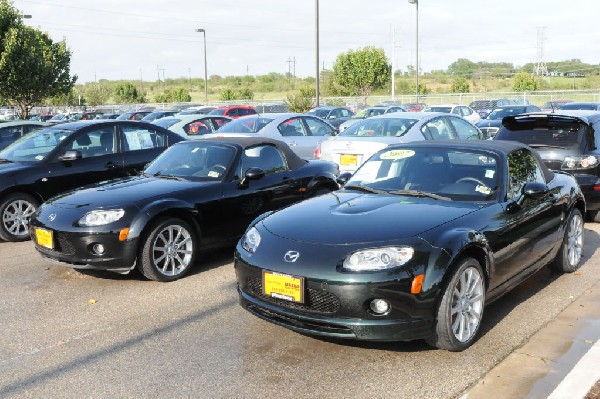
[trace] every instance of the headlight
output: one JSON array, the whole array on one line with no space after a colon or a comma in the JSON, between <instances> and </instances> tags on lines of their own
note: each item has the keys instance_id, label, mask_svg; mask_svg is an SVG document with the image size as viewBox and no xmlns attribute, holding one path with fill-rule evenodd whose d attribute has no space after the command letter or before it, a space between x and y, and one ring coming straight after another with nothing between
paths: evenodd
<instances>
[{"instance_id":1,"label":"headlight","mask_svg":"<svg viewBox=\"0 0 600 399\"><path fill-rule=\"evenodd\" d=\"M260 244L261 240L260 234L256 228L252 227L251 229L247 231L245 235L242 237L242 241L241 243L243 248L250 253L254 253Z\"/></svg>"},{"instance_id":2,"label":"headlight","mask_svg":"<svg viewBox=\"0 0 600 399\"><path fill-rule=\"evenodd\" d=\"M593 156L587 156L585 157L565 157L561 169L585 169L589 168L594 167L598 164L598 159Z\"/></svg>"},{"instance_id":3,"label":"headlight","mask_svg":"<svg viewBox=\"0 0 600 399\"><path fill-rule=\"evenodd\" d=\"M97 226L109 224L114 222L120 219L125 213L123 209L118 209L116 210L96 210L86 213L78 222L80 226Z\"/></svg>"},{"instance_id":4,"label":"headlight","mask_svg":"<svg viewBox=\"0 0 600 399\"><path fill-rule=\"evenodd\" d=\"M414 253L414 249L410 247L385 247L358 251L353 253L346 258L343 263L343 269L350 271L375 271L393 268L403 265L411 259Z\"/></svg>"}]
</instances>

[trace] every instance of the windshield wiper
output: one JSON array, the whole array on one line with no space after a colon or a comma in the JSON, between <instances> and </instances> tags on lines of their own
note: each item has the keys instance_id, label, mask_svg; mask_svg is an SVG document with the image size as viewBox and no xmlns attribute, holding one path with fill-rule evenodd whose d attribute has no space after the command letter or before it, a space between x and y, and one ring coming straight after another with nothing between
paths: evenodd
<instances>
[{"instance_id":1,"label":"windshield wiper","mask_svg":"<svg viewBox=\"0 0 600 399\"><path fill-rule=\"evenodd\" d=\"M384 194L388 192L384 190L380 190L369 187L368 186L351 184L352 185L346 185L342 187L345 189L355 190L378 194Z\"/></svg>"},{"instance_id":2,"label":"windshield wiper","mask_svg":"<svg viewBox=\"0 0 600 399\"><path fill-rule=\"evenodd\" d=\"M155 177L159 177L168 179L172 179L182 181L188 181L185 178L178 176L166 174L162 174L162 171L159 171L154 174L153 174L149 176Z\"/></svg>"},{"instance_id":3,"label":"windshield wiper","mask_svg":"<svg viewBox=\"0 0 600 399\"><path fill-rule=\"evenodd\" d=\"M402 195L418 197L425 197L434 199L439 200L449 201L452 199L436 194L422 191L414 190L397 190L393 191L389 191L390 194L398 195Z\"/></svg>"},{"instance_id":4,"label":"windshield wiper","mask_svg":"<svg viewBox=\"0 0 600 399\"><path fill-rule=\"evenodd\" d=\"M529 144L527 145L533 148L552 148L561 149L565 149L565 146L561 146L549 144Z\"/></svg>"}]
</instances>

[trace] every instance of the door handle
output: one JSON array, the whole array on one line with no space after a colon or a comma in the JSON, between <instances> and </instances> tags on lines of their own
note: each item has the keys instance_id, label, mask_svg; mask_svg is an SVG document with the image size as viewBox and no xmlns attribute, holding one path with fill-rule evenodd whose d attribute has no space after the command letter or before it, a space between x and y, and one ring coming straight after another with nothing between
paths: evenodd
<instances>
[{"instance_id":1,"label":"door handle","mask_svg":"<svg viewBox=\"0 0 600 399\"><path fill-rule=\"evenodd\" d=\"M110 161L105 164L105 168L109 169L113 169L117 167L117 166L114 162Z\"/></svg>"}]
</instances>

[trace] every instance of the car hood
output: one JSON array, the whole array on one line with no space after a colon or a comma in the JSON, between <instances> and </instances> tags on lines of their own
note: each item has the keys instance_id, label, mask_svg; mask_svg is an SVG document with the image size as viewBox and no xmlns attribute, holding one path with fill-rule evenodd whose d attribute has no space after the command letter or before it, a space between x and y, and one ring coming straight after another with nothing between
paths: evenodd
<instances>
[{"instance_id":1,"label":"car hood","mask_svg":"<svg viewBox=\"0 0 600 399\"><path fill-rule=\"evenodd\" d=\"M270 215L262 221L264 228L276 236L297 241L335 245L383 242L417 236L426 231L476 211L481 205L462 202L456 202L396 195L374 194L362 194L350 191L338 191L305 201Z\"/></svg>"},{"instance_id":2,"label":"car hood","mask_svg":"<svg viewBox=\"0 0 600 399\"><path fill-rule=\"evenodd\" d=\"M53 206L70 209L92 207L97 208L124 207L139 204L143 202L150 202L156 198L165 197L171 198L178 197L180 193L194 189L200 186L216 184L212 182L182 181L156 177L136 176L103 182L85 188L72 191L53 198L48 202Z\"/></svg>"}]
</instances>

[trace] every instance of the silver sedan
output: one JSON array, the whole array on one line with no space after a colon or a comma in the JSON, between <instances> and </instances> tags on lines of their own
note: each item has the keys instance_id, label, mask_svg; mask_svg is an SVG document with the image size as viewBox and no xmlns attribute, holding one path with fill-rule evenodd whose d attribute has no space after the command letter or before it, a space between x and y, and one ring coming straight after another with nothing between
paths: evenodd
<instances>
[{"instance_id":1,"label":"silver sedan","mask_svg":"<svg viewBox=\"0 0 600 399\"><path fill-rule=\"evenodd\" d=\"M482 139L481 133L477 127L460 117L451 114L434 112L409 112L386 114L365 119L351 126L332 139L322 142L315 152L316 158L332 161L338 164L341 172L353 172L365 161L378 151L390 144L422 140Z\"/></svg>"},{"instance_id":2,"label":"silver sedan","mask_svg":"<svg viewBox=\"0 0 600 399\"><path fill-rule=\"evenodd\" d=\"M179 134L187 138L198 138L203 135L214 132L218 129L232 120L231 118L220 116L198 114L182 115L178 114L171 117L167 117L154 120L152 123L155 124Z\"/></svg>"},{"instance_id":3,"label":"silver sedan","mask_svg":"<svg viewBox=\"0 0 600 399\"><path fill-rule=\"evenodd\" d=\"M304 114L292 113L267 113L263 114L250 115L235 120L221 128L215 133L202 136L202 138L227 137L265 137L285 141L295 153L304 159L311 159L315 157L315 148L322 142L333 136L336 132L334 127L319 118Z\"/></svg>"}]
</instances>

